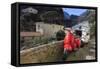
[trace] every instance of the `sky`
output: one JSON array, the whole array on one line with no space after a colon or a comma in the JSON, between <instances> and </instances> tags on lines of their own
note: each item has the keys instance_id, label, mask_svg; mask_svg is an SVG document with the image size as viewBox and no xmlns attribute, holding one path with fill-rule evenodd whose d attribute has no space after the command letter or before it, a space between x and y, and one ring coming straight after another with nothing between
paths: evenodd
<instances>
[{"instance_id":1,"label":"sky","mask_svg":"<svg viewBox=\"0 0 100 69\"><path fill-rule=\"evenodd\" d=\"M75 14L73 15L78 15L78 16L87 10L88 9L84 9L72 8L63 8L63 11L67 12L69 15Z\"/></svg>"}]
</instances>

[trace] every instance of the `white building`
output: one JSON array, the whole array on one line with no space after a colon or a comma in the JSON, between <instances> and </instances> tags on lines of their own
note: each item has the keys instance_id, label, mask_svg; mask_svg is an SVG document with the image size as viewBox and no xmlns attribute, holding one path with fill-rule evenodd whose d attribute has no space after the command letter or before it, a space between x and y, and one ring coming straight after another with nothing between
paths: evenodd
<instances>
[{"instance_id":1,"label":"white building","mask_svg":"<svg viewBox=\"0 0 100 69\"><path fill-rule=\"evenodd\" d=\"M81 40L86 43L88 43L88 42L90 38L90 29L89 22L88 21L84 21L72 27L72 29L77 30L81 30L82 31L82 33ZM80 28L81 26L81 29Z\"/></svg>"}]
</instances>

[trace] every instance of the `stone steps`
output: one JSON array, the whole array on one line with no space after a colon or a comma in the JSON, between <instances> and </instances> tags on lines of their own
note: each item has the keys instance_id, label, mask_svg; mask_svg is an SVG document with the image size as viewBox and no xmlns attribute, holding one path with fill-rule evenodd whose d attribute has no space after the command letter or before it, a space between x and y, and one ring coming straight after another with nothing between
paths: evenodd
<instances>
[{"instance_id":1,"label":"stone steps","mask_svg":"<svg viewBox=\"0 0 100 69\"><path fill-rule=\"evenodd\" d=\"M87 60L92 60L96 58L93 56L88 55L84 58Z\"/></svg>"},{"instance_id":2,"label":"stone steps","mask_svg":"<svg viewBox=\"0 0 100 69\"><path fill-rule=\"evenodd\" d=\"M94 53L95 53L95 49L90 49L89 52Z\"/></svg>"}]
</instances>

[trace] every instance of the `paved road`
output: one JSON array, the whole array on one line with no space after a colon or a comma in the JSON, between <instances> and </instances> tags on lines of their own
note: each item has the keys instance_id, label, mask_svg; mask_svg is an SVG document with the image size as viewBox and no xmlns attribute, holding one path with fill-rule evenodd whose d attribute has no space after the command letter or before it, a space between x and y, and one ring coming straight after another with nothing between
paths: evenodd
<instances>
[{"instance_id":1,"label":"paved road","mask_svg":"<svg viewBox=\"0 0 100 69\"><path fill-rule=\"evenodd\" d=\"M89 60L94 59L95 59L95 48L96 44L95 46L96 42L95 44L95 38L94 37L88 42L90 42L89 45L89 54L85 56L87 57L85 59Z\"/></svg>"},{"instance_id":2,"label":"paved road","mask_svg":"<svg viewBox=\"0 0 100 69\"><path fill-rule=\"evenodd\" d=\"M75 52L71 53L66 60L67 61L71 61L84 60L91 60L95 59L95 37L92 37L89 42L90 43L83 45L85 46L79 49Z\"/></svg>"}]
</instances>

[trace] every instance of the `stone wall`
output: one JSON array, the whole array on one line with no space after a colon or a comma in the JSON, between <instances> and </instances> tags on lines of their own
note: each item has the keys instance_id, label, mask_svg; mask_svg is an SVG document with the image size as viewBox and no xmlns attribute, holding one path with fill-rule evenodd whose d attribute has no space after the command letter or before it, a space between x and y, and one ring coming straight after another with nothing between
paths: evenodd
<instances>
[{"instance_id":1,"label":"stone wall","mask_svg":"<svg viewBox=\"0 0 100 69\"><path fill-rule=\"evenodd\" d=\"M28 49L27 49L20 51L20 62L21 64L30 63L36 63L49 62L53 62L62 61L63 53L63 41L57 41L47 44L45 44L40 46Z\"/></svg>"},{"instance_id":2,"label":"stone wall","mask_svg":"<svg viewBox=\"0 0 100 69\"><path fill-rule=\"evenodd\" d=\"M56 33L60 30L63 30L64 26L60 25L47 23L41 22L36 22L36 30L38 33L38 30L42 29L40 30L43 30L39 32L44 33L43 34L43 37L56 37Z\"/></svg>"}]
</instances>

